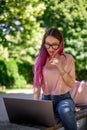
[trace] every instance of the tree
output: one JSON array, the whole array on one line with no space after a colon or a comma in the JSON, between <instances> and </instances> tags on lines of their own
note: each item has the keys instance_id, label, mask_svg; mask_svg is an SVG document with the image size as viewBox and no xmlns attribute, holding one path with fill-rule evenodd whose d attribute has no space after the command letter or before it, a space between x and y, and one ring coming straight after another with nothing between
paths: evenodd
<instances>
[{"instance_id":1,"label":"tree","mask_svg":"<svg viewBox=\"0 0 87 130\"><path fill-rule=\"evenodd\" d=\"M21 0L13 0L15 1L7 0L2 0L0 6L0 35L1 33L0 43L2 46L7 48L9 56L8 54L8 56L12 58L12 57L17 59L20 60L26 60L30 62L32 65L33 61L33 58L37 55L37 51L39 50L40 41L43 30L40 26L39 22L37 22L37 17L39 17L42 15L45 8L44 3L42 2L38 3L40 2L37 0L25 0L27 1Z\"/></svg>"},{"instance_id":2,"label":"tree","mask_svg":"<svg viewBox=\"0 0 87 130\"><path fill-rule=\"evenodd\" d=\"M43 32L43 30L40 26L39 22L37 22L37 17L39 17L42 15L45 8L45 6L43 2L40 2L39 4L39 0L25 0L27 1L21 0L0 0L0 64L0 73L2 76L2 78L0 78L0 84L9 87L24 87L26 83L31 83L32 73L32 65L34 61L34 58L37 54L39 49L41 37ZM3 64L5 64L6 69L5 70L1 69L3 68Z\"/></svg>"}]
</instances>

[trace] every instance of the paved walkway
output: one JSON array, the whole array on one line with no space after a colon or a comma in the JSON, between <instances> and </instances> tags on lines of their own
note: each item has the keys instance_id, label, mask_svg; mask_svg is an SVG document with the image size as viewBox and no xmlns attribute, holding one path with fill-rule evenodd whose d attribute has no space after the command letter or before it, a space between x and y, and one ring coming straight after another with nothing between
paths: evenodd
<instances>
[{"instance_id":1,"label":"paved walkway","mask_svg":"<svg viewBox=\"0 0 87 130\"><path fill-rule=\"evenodd\" d=\"M6 93L0 93L0 130L39 130L39 129L31 127L24 126L20 125L13 124L9 122L8 116L6 111L5 106L3 101L3 97L15 97L28 99L32 98L33 91L31 90L29 90L25 91L27 90L17 91L19 90L15 91L11 92L13 91L10 92L9 90L9 92L5 94Z\"/></svg>"}]
</instances>

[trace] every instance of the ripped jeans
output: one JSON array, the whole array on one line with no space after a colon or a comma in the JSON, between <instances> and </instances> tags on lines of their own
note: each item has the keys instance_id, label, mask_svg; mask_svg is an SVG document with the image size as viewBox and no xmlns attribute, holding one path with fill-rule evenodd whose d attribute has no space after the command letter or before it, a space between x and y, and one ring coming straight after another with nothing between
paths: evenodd
<instances>
[{"instance_id":1,"label":"ripped jeans","mask_svg":"<svg viewBox=\"0 0 87 130\"><path fill-rule=\"evenodd\" d=\"M44 95L42 96L42 100L49 100L53 101L53 105L54 113L58 113L58 115L63 124L63 125L65 129L66 130L77 130L77 126L74 112L75 108L75 105L72 99L70 93L69 95L69 91L68 93L60 95L52 95L54 96L50 95Z\"/></svg>"}]
</instances>

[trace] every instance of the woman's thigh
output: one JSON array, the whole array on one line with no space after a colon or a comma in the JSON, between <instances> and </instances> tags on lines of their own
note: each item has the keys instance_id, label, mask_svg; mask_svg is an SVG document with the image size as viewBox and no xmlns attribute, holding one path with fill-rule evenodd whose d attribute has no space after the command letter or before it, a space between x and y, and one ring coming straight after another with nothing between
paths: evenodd
<instances>
[{"instance_id":1,"label":"woman's thigh","mask_svg":"<svg viewBox=\"0 0 87 130\"><path fill-rule=\"evenodd\" d=\"M75 104L73 100L71 99L66 99L58 103L56 107L58 108L56 109L64 107L62 108L67 107L70 108L73 112L75 109Z\"/></svg>"}]
</instances>

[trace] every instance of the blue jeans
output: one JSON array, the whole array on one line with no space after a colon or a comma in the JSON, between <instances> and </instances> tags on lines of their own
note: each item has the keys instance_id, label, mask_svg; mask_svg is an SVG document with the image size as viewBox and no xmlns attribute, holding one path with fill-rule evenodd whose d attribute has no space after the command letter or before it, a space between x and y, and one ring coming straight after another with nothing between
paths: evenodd
<instances>
[{"instance_id":1,"label":"blue jeans","mask_svg":"<svg viewBox=\"0 0 87 130\"><path fill-rule=\"evenodd\" d=\"M44 95L42 96L42 100L52 100L53 101L53 105L54 113L58 113L58 115L64 126L65 130L77 130L77 126L74 112L75 108L75 105L69 93L68 91L68 93L60 95L52 95L54 96L50 95Z\"/></svg>"}]
</instances>

